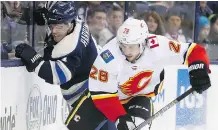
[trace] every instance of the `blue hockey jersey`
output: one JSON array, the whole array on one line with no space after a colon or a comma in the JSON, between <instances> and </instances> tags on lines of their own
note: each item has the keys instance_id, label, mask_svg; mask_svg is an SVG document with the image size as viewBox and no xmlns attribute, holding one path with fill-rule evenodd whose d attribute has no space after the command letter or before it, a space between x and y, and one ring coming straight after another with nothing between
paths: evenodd
<instances>
[{"instance_id":1,"label":"blue hockey jersey","mask_svg":"<svg viewBox=\"0 0 218 130\"><path fill-rule=\"evenodd\" d=\"M98 52L98 48L96 44L94 39L90 33L88 26L83 22L77 21L75 26L73 32L65 37L58 43L51 48L50 49L46 48L45 50L50 51L48 54L51 56L43 56L46 57L50 57L40 63L35 70L39 77L40 77L50 84L55 84L60 85L64 98L71 104L77 100L82 93L87 87L87 80L93 63L96 57Z\"/></svg>"}]
</instances>

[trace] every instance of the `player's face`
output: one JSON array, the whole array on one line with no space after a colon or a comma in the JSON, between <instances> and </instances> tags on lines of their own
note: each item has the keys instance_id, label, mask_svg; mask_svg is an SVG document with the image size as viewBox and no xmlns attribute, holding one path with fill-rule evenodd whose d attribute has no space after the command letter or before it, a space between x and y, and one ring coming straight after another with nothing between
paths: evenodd
<instances>
[{"instance_id":1,"label":"player's face","mask_svg":"<svg viewBox=\"0 0 218 130\"><path fill-rule=\"evenodd\" d=\"M121 42L120 47L123 53L127 59L127 60L131 62L135 61L138 56L140 53L140 48L138 44L130 44L126 45L128 44L122 44Z\"/></svg>"},{"instance_id":2,"label":"player's face","mask_svg":"<svg viewBox=\"0 0 218 130\"><path fill-rule=\"evenodd\" d=\"M66 36L70 29L70 25L68 24L53 24L49 25L49 26L53 37L56 42L59 42Z\"/></svg>"}]
</instances>

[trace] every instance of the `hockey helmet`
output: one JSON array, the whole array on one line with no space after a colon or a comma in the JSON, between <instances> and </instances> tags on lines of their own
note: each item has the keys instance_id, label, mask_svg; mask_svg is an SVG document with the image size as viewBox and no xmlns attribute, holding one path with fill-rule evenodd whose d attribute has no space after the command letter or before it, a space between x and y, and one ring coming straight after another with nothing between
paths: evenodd
<instances>
[{"instance_id":1,"label":"hockey helmet","mask_svg":"<svg viewBox=\"0 0 218 130\"><path fill-rule=\"evenodd\" d=\"M127 44L139 44L140 46L140 50L142 53L145 43L146 45L146 40L149 34L147 25L144 20L140 20L132 18L128 18L120 27L117 32L117 39L118 43Z\"/></svg>"},{"instance_id":2,"label":"hockey helmet","mask_svg":"<svg viewBox=\"0 0 218 130\"><path fill-rule=\"evenodd\" d=\"M76 6L75 8L75 3L72 1L49 1L46 6L46 7L48 11L48 24L55 24L70 23L74 20L76 19L77 15Z\"/></svg>"}]
</instances>

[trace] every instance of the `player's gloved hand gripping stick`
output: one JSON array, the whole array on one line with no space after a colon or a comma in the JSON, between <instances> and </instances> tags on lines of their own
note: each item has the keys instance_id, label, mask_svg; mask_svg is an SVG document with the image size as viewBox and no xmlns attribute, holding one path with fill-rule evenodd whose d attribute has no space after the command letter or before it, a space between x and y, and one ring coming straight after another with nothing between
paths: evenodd
<instances>
[{"instance_id":1,"label":"player's gloved hand gripping stick","mask_svg":"<svg viewBox=\"0 0 218 130\"><path fill-rule=\"evenodd\" d=\"M208 89L211 85L210 78L208 74L209 70L208 66L203 62L201 61L195 61L189 65L189 73L190 83L192 87L192 88L187 91L181 95L164 107L152 116L135 128L134 130L139 130L146 125L156 118L160 115L161 115L166 111L182 100L187 96L193 92L194 91L195 91L200 94L204 91Z\"/></svg>"}]
</instances>

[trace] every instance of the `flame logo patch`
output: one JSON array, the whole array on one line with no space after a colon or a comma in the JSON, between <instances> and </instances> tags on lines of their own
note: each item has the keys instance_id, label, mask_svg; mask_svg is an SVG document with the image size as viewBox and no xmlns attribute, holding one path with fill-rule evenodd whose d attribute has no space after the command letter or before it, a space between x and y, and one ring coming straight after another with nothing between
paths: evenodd
<instances>
[{"instance_id":1,"label":"flame logo patch","mask_svg":"<svg viewBox=\"0 0 218 130\"><path fill-rule=\"evenodd\" d=\"M126 95L130 96L144 89L150 82L152 77L153 71L149 70L147 70L145 71L139 72L139 73L132 77L124 83L121 85L120 86L120 90Z\"/></svg>"}]
</instances>

